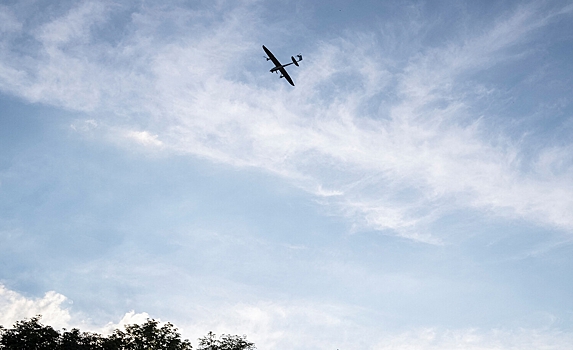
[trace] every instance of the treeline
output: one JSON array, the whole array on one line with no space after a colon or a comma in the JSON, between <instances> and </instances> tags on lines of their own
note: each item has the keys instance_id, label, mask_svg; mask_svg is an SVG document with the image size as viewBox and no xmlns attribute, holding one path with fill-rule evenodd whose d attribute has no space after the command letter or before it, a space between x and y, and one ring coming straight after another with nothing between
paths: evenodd
<instances>
[{"instance_id":1,"label":"treeline","mask_svg":"<svg viewBox=\"0 0 573 350\"><path fill-rule=\"evenodd\" d=\"M78 329L57 331L50 326L40 323L41 315L31 318L16 322L12 328L5 328L0 325L0 350L189 350L194 349L188 339L182 339L177 329L170 322L160 326L157 320L149 319L142 325L135 324L126 326L124 331L117 329L107 336L90 332L82 332ZM255 344L247 341L246 336L240 336L227 334L218 337L211 332L198 340L197 350L256 350Z\"/></svg>"}]
</instances>

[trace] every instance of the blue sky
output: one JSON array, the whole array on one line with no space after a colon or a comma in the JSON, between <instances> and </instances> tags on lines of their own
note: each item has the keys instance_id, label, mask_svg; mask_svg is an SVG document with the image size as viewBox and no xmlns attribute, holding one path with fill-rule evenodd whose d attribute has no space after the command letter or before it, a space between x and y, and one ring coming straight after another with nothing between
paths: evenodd
<instances>
[{"instance_id":1,"label":"blue sky","mask_svg":"<svg viewBox=\"0 0 573 350\"><path fill-rule=\"evenodd\" d=\"M569 1L502 2L380 1L217 1L128 2L96 1L71 2L3 1L0 11L0 325L42 313L47 324L102 331L150 317L174 323L192 341L208 332L245 334L262 349L561 349L573 346L573 102L573 3ZM263 58L263 44L285 63L292 54L304 54L300 67L288 67L296 88L268 72L272 65Z\"/></svg>"}]
</instances>

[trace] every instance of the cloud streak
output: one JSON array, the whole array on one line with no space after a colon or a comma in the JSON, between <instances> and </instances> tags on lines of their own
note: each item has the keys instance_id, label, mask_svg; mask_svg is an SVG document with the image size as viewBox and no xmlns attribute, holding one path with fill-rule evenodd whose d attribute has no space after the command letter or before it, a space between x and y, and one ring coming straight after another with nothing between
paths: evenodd
<instances>
[{"instance_id":1,"label":"cloud streak","mask_svg":"<svg viewBox=\"0 0 573 350\"><path fill-rule=\"evenodd\" d=\"M533 54L523 46L536 39L534 33L570 14L570 6L548 10L529 6L518 7L512 14L496 19L490 28L406 57L392 55L383 38L385 33L351 33L345 38L318 42L308 53L296 76L297 86L294 90L262 75L266 68L251 61L261 55L256 28L267 26L259 16L260 4L244 2L230 10L205 9L141 8L131 14L129 29L117 44L99 41L93 29L110 21L110 4L103 2L89 2L72 9L65 15L27 30L39 44L34 55L3 54L0 64L1 90L34 100L85 112L103 128L146 146L161 146L164 151L188 154L239 167L255 167L278 175L311 193L332 214L347 217L356 229L380 230L422 242L441 244L442 238L428 226L447 213L463 207L496 216L523 219L571 232L573 204L572 162L557 155L567 153L571 145L542 147L530 172L521 171L526 160L520 142L496 130L489 117L475 106L499 87L476 78L481 73ZM168 24L177 37L163 33L161 27ZM7 28L14 32L19 26L14 19ZM7 39L1 44L8 47L14 43Z\"/></svg>"}]
</instances>

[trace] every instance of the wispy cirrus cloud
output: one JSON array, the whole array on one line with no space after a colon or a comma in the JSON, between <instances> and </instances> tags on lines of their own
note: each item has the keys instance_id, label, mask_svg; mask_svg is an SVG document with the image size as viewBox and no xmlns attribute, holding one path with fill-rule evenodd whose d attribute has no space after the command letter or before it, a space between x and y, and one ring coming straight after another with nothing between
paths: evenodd
<instances>
[{"instance_id":1,"label":"wispy cirrus cloud","mask_svg":"<svg viewBox=\"0 0 573 350\"><path fill-rule=\"evenodd\" d=\"M564 153L569 146L541 150L532 172L522 172L524 157L519 142L497 130L475 105L497 88L495 82L483 82L475 76L508 62L515 62L533 53L523 45L536 40L534 33L572 13L570 7L543 8L525 5L492 21L489 27L406 57L392 55L391 47L385 47L384 33L351 33L348 37L316 43L296 74L297 88L291 89L254 72L268 68L251 62L260 55L257 28L268 26L258 16L258 3L242 3L230 9L140 8L132 13L128 32L116 45L101 41L89 28L112 20L106 14L110 5L104 2L91 2L72 8L67 14L29 30L40 44L36 54L14 62L12 55L4 56L0 62L1 89L27 98L90 113L89 119L103 119L116 132L146 145L162 145L164 151L188 154L240 167L254 167L274 173L312 193L332 214L345 216L358 228L383 230L418 241L441 243L441 238L427 229L429 224L453 209L468 208L510 218L525 218L536 224L553 226L569 231L573 228L573 184L570 180L571 162L547 155ZM423 28L425 23L415 23L417 28Z\"/></svg>"}]
</instances>

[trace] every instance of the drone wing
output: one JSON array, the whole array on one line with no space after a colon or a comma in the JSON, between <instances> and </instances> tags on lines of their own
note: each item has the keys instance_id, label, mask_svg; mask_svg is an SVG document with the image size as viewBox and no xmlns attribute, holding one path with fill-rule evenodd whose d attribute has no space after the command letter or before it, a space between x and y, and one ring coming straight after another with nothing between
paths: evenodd
<instances>
[{"instance_id":1,"label":"drone wing","mask_svg":"<svg viewBox=\"0 0 573 350\"><path fill-rule=\"evenodd\" d=\"M267 55L270 60L275 64L275 67L277 67L281 66L281 64L275 56L263 45L263 49Z\"/></svg>"},{"instance_id":2,"label":"drone wing","mask_svg":"<svg viewBox=\"0 0 573 350\"><path fill-rule=\"evenodd\" d=\"M289 75L288 74L286 70L287 69L281 68L280 71L282 75L292 86L295 86L293 81Z\"/></svg>"}]
</instances>

